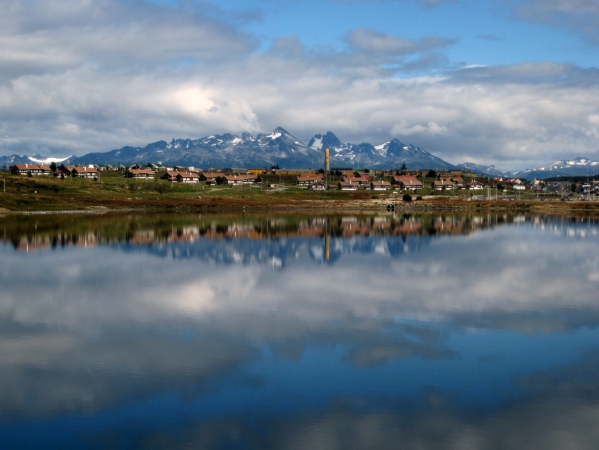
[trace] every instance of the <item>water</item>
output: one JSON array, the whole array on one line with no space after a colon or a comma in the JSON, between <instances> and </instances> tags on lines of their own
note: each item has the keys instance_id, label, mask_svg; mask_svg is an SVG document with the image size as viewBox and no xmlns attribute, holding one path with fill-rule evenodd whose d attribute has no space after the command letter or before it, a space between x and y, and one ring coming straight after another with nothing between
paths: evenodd
<instances>
[{"instance_id":1,"label":"water","mask_svg":"<svg viewBox=\"0 0 599 450\"><path fill-rule=\"evenodd\" d=\"M528 449L599 448L599 227L595 219L491 215L401 216L254 216L109 214L104 215L10 216L0 218L0 435L2 448L89 448L398 449Z\"/></svg>"}]
</instances>

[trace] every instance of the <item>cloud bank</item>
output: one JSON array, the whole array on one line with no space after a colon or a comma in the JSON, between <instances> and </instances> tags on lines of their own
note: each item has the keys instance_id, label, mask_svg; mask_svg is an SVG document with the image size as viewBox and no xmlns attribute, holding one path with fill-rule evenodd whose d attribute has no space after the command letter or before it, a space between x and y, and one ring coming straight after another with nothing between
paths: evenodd
<instances>
[{"instance_id":1,"label":"cloud bank","mask_svg":"<svg viewBox=\"0 0 599 450\"><path fill-rule=\"evenodd\" d=\"M380 143L395 137L421 146L450 162L496 162L507 169L544 164L561 157L596 156L599 129L599 80L597 69L550 62L477 67L450 62L446 52L458 42L457 37L432 35L416 37L386 34L369 28L355 29L339 37L339 47L307 48L296 35L277 40L265 47L258 37L244 29L243 22L259 20L259 15L231 14L204 3L186 3L164 6L145 1L127 2L119 0L21 1L8 0L0 2L0 131L9 135L3 153L82 154L173 138L197 138L216 133L263 132L281 125L306 142L313 134L333 130L343 141ZM557 2L544 3L529 1L514 9L521 18L559 22L557 26L568 26L583 12L592 18L596 9L582 5L580 10L558 8Z\"/></svg>"}]
</instances>

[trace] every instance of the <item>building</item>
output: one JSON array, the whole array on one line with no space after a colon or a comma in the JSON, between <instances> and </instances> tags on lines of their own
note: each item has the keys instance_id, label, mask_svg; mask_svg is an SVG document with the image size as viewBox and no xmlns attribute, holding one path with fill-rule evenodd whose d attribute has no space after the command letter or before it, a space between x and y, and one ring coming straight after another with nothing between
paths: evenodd
<instances>
[{"instance_id":1,"label":"building","mask_svg":"<svg viewBox=\"0 0 599 450\"><path fill-rule=\"evenodd\" d=\"M423 189L423 184L416 177L407 175L397 175L393 177L393 184L397 185L399 189L404 190L410 190L414 191L418 190Z\"/></svg>"},{"instance_id":2,"label":"building","mask_svg":"<svg viewBox=\"0 0 599 450\"><path fill-rule=\"evenodd\" d=\"M327 187L325 183L321 181L319 181L317 182L312 184L307 187L308 190L316 191L325 190L327 189Z\"/></svg>"},{"instance_id":3,"label":"building","mask_svg":"<svg viewBox=\"0 0 599 450\"><path fill-rule=\"evenodd\" d=\"M220 178L224 177L224 173L222 172L210 171L206 172L203 172L199 174L199 180L204 182L209 185L216 184L218 183Z\"/></svg>"},{"instance_id":4,"label":"building","mask_svg":"<svg viewBox=\"0 0 599 450\"><path fill-rule=\"evenodd\" d=\"M485 185L482 183L478 181L475 180L470 182L465 185L466 189L473 190L481 190L485 188Z\"/></svg>"},{"instance_id":5,"label":"building","mask_svg":"<svg viewBox=\"0 0 599 450\"><path fill-rule=\"evenodd\" d=\"M370 181L370 179L369 175L359 176L358 176L346 174L347 175L343 175L342 181L356 184L359 186L368 186Z\"/></svg>"},{"instance_id":6,"label":"building","mask_svg":"<svg viewBox=\"0 0 599 450\"><path fill-rule=\"evenodd\" d=\"M177 175L180 173L176 171L166 171L160 178L168 181L173 182L177 181Z\"/></svg>"},{"instance_id":7,"label":"building","mask_svg":"<svg viewBox=\"0 0 599 450\"><path fill-rule=\"evenodd\" d=\"M10 170L13 174L28 175L28 174L35 175L48 175L50 172L50 167L46 165L31 164L27 163L25 164L17 164L12 166Z\"/></svg>"},{"instance_id":8,"label":"building","mask_svg":"<svg viewBox=\"0 0 599 450\"><path fill-rule=\"evenodd\" d=\"M176 176L176 181L182 183L198 183L199 181L199 176L197 173L191 172L178 172Z\"/></svg>"},{"instance_id":9,"label":"building","mask_svg":"<svg viewBox=\"0 0 599 450\"><path fill-rule=\"evenodd\" d=\"M320 174L307 174L303 175L298 175L296 179L296 185L301 186L309 186L318 182L322 181L323 176Z\"/></svg>"},{"instance_id":10,"label":"building","mask_svg":"<svg viewBox=\"0 0 599 450\"><path fill-rule=\"evenodd\" d=\"M74 167L71 172L71 176L73 177L84 178L94 178L98 176L98 170L92 167Z\"/></svg>"},{"instance_id":11,"label":"building","mask_svg":"<svg viewBox=\"0 0 599 450\"><path fill-rule=\"evenodd\" d=\"M452 176L450 180L454 185L454 188L457 189L463 189L465 185L463 178L462 178L459 176Z\"/></svg>"},{"instance_id":12,"label":"building","mask_svg":"<svg viewBox=\"0 0 599 450\"><path fill-rule=\"evenodd\" d=\"M453 190L454 186L453 182L446 178L441 179L433 182L432 184L432 188L436 191L449 190Z\"/></svg>"},{"instance_id":13,"label":"building","mask_svg":"<svg viewBox=\"0 0 599 450\"><path fill-rule=\"evenodd\" d=\"M360 184L350 181L342 181L338 183L338 188L339 190L350 191L354 191L358 189L359 185Z\"/></svg>"},{"instance_id":14,"label":"building","mask_svg":"<svg viewBox=\"0 0 599 450\"><path fill-rule=\"evenodd\" d=\"M130 178L143 179L154 179L154 173L152 170L148 169L129 169L126 173L126 177Z\"/></svg>"},{"instance_id":15,"label":"building","mask_svg":"<svg viewBox=\"0 0 599 450\"><path fill-rule=\"evenodd\" d=\"M251 174L245 175L225 175L219 179L221 184L229 185L234 186L240 186L246 184L251 184L255 183L259 181L259 176Z\"/></svg>"},{"instance_id":16,"label":"building","mask_svg":"<svg viewBox=\"0 0 599 450\"><path fill-rule=\"evenodd\" d=\"M388 181L371 181L370 185L370 189L373 190L388 190L392 188L391 183Z\"/></svg>"}]
</instances>

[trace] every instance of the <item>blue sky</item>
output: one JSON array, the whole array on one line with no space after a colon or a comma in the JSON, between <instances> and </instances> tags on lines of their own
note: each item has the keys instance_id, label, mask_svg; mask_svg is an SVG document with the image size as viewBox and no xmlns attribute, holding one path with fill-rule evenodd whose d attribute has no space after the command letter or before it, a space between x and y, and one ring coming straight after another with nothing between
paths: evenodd
<instances>
[{"instance_id":1,"label":"blue sky","mask_svg":"<svg viewBox=\"0 0 599 450\"><path fill-rule=\"evenodd\" d=\"M0 0L0 128L11 153L65 156L177 138L198 138L215 133L268 132L280 125L306 143L314 134L332 131L343 141L381 143L394 138L423 147L451 163L472 162L512 169L542 166L557 159L583 156L599 160L599 2L544 0L362 0L270 0L202 2L191 0Z\"/></svg>"}]
</instances>

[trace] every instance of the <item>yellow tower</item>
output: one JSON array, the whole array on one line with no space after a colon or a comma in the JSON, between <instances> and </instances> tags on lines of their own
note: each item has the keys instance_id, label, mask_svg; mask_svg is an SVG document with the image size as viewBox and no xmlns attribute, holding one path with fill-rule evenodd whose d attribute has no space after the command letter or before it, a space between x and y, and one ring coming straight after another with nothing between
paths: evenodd
<instances>
[{"instance_id":1,"label":"yellow tower","mask_svg":"<svg viewBox=\"0 0 599 450\"><path fill-rule=\"evenodd\" d=\"M327 174L330 170L330 153L329 148L325 148L324 153L324 169Z\"/></svg>"}]
</instances>

